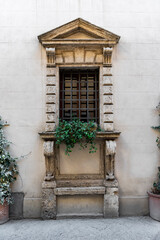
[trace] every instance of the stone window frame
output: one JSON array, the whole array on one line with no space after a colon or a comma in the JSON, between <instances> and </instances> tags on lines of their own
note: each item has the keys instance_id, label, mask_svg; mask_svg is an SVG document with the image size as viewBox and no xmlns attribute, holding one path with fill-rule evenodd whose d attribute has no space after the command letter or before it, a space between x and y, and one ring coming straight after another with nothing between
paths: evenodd
<instances>
[{"instance_id":1,"label":"stone window frame","mask_svg":"<svg viewBox=\"0 0 160 240\"><path fill-rule=\"evenodd\" d=\"M92 24L80 18L70 22L41 35L37 37L44 48L45 48L47 57L46 72L46 124L45 131L39 133L44 142L44 154L45 158L46 172L42 186L42 219L57 219L57 197L67 195L95 195L99 194L104 195L104 199L103 214L104 218L109 217L119 217L119 207L118 184L114 174L114 166L116 150L116 140L119 136L120 132L114 130L113 117L113 108L112 55L113 48L118 42L120 37L106 30ZM58 122L59 112L59 67L90 67L99 66L100 98L100 126L106 131L102 132L97 132L96 137L99 140L103 142L103 171L101 175L95 176L91 175L86 178L86 175L76 176L71 175L61 176L57 172L57 161L58 161L55 143L56 138L55 137L54 128Z\"/></svg>"},{"instance_id":2,"label":"stone window frame","mask_svg":"<svg viewBox=\"0 0 160 240\"><path fill-rule=\"evenodd\" d=\"M55 128L56 124L58 124L59 114L59 67L99 67L99 88L100 92L99 107L99 121L101 128L107 131L114 131L113 116L113 92L112 69L112 54L113 48L119 41L120 37L108 31L94 25L80 18L75 20L50 31L37 37L41 43L46 50L47 59L46 70L46 123L45 132L52 132ZM93 38L86 39L80 38L72 39L67 37L78 33L83 33Z\"/></svg>"}]
</instances>

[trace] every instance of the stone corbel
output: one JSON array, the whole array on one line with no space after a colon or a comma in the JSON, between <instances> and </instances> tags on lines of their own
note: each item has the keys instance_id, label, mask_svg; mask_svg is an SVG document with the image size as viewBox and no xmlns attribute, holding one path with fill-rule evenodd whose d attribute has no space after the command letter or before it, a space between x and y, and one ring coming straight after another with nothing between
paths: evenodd
<instances>
[{"instance_id":1,"label":"stone corbel","mask_svg":"<svg viewBox=\"0 0 160 240\"><path fill-rule=\"evenodd\" d=\"M110 66L112 65L112 54L113 48L111 45L110 47L106 47L106 49L104 46L103 51L103 65Z\"/></svg>"},{"instance_id":2,"label":"stone corbel","mask_svg":"<svg viewBox=\"0 0 160 240\"><path fill-rule=\"evenodd\" d=\"M47 64L50 65L55 65L55 48L46 48L47 60Z\"/></svg>"},{"instance_id":3,"label":"stone corbel","mask_svg":"<svg viewBox=\"0 0 160 240\"><path fill-rule=\"evenodd\" d=\"M106 147L105 145L106 150L105 155L105 168L106 176L106 180L113 180L115 179L114 172L114 164L115 160L116 146L116 142L111 140L107 141L106 142Z\"/></svg>"},{"instance_id":4,"label":"stone corbel","mask_svg":"<svg viewBox=\"0 0 160 240\"><path fill-rule=\"evenodd\" d=\"M44 179L46 181L51 181L53 180L55 176L54 175L54 141L45 141L43 145L44 149L45 162L46 170L46 175Z\"/></svg>"}]
</instances>

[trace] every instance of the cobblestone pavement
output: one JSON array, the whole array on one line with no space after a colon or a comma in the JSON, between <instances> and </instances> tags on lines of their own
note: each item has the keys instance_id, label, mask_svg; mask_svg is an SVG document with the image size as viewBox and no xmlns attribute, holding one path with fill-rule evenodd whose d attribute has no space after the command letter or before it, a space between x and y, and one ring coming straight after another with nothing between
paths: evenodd
<instances>
[{"instance_id":1,"label":"cobblestone pavement","mask_svg":"<svg viewBox=\"0 0 160 240\"><path fill-rule=\"evenodd\" d=\"M109 239L116 240L160 240L160 222L155 221L148 217L123 217L125 218L111 219L85 219L55 220L57 221L51 220L46 221L38 220L19 220L15 221L13 220L6 223L7 224L0 225L0 240L61 240L77 240L81 239L86 240L111 240Z\"/></svg>"}]
</instances>

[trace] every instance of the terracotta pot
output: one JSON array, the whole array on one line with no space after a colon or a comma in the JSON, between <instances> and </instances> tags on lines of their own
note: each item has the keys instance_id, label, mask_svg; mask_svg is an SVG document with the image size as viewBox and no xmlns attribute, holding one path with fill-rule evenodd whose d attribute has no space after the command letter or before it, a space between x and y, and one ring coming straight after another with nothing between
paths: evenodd
<instances>
[{"instance_id":1,"label":"terracotta pot","mask_svg":"<svg viewBox=\"0 0 160 240\"><path fill-rule=\"evenodd\" d=\"M9 219L9 206L6 202L2 205L1 203L0 206L0 224L2 224L8 221Z\"/></svg>"},{"instance_id":2,"label":"terracotta pot","mask_svg":"<svg viewBox=\"0 0 160 240\"><path fill-rule=\"evenodd\" d=\"M148 192L149 199L149 203L150 217L158 221L160 221L160 195L151 193L152 192Z\"/></svg>"}]
</instances>

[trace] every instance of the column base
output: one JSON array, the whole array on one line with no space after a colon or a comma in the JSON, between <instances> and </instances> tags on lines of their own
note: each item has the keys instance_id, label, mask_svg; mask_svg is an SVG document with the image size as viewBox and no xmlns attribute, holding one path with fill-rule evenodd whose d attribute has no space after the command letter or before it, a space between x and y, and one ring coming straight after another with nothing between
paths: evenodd
<instances>
[{"instance_id":1,"label":"column base","mask_svg":"<svg viewBox=\"0 0 160 240\"><path fill-rule=\"evenodd\" d=\"M116 180L115 181L111 181L105 182L106 190L106 194L104 196L104 218L108 218L119 217L119 201L118 188L118 184Z\"/></svg>"},{"instance_id":2,"label":"column base","mask_svg":"<svg viewBox=\"0 0 160 240\"><path fill-rule=\"evenodd\" d=\"M55 180L50 182L44 181L42 184L42 210L41 215L42 219L56 219L56 195L54 193L54 189L56 186Z\"/></svg>"}]
</instances>

